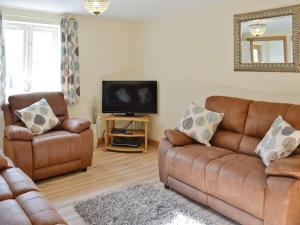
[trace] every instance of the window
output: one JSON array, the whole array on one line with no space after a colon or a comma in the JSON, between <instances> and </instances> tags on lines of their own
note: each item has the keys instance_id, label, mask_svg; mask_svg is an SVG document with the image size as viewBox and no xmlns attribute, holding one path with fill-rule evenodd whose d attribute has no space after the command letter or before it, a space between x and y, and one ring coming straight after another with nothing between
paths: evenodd
<instances>
[{"instance_id":1,"label":"window","mask_svg":"<svg viewBox=\"0 0 300 225\"><path fill-rule=\"evenodd\" d=\"M50 25L27 23L4 21L4 32L6 55L6 90L7 96L21 93L41 91L57 91L61 90L60 83L60 27L57 25Z\"/></svg>"}]
</instances>

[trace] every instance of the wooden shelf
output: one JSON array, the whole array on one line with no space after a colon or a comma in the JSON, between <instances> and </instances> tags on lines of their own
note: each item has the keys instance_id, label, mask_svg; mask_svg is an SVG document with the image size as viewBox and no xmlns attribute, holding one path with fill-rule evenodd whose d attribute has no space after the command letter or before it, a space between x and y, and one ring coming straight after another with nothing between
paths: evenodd
<instances>
[{"instance_id":1,"label":"wooden shelf","mask_svg":"<svg viewBox=\"0 0 300 225\"><path fill-rule=\"evenodd\" d=\"M130 134L118 133L119 134L111 133L106 134L113 137L145 137L146 133L145 135L145 130L131 129L127 129L128 131L132 133L133 134Z\"/></svg>"},{"instance_id":2,"label":"wooden shelf","mask_svg":"<svg viewBox=\"0 0 300 225\"><path fill-rule=\"evenodd\" d=\"M122 152L140 152L147 153L148 145L148 125L150 121L150 117L148 116L134 117L109 115L102 118L101 118L105 123L105 147L104 151L106 150ZM139 122L143 123L144 127L144 129L128 129L130 130L127 130L133 134L126 134L122 133L118 134L114 134L110 131L115 127L117 121L124 121L128 122L130 121L135 122ZM112 146L111 142L114 137L132 138L134 137L143 139L144 144L139 147L133 148L135 147L122 147Z\"/></svg>"},{"instance_id":3,"label":"wooden shelf","mask_svg":"<svg viewBox=\"0 0 300 225\"><path fill-rule=\"evenodd\" d=\"M108 150L123 152L145 152L145 146L143 143L141 146L137 147L125 147L117 146L113 146L110 144L105 148Z\"/></svg>"},{"instance_id":4,"label":"wooden shelf","mask_svg":"<svg viewBox=\"0 0 300 225\"><path fill-rule=\"evenodd\" d=\"M135 116L137 117L131 116L133 117L127 116L116 116L110 115L112 116L107 116L102 118L102 120L111 121L126 121L143 122L149 122L150 120L149 116Z\"/></svg>"}]
</instances>

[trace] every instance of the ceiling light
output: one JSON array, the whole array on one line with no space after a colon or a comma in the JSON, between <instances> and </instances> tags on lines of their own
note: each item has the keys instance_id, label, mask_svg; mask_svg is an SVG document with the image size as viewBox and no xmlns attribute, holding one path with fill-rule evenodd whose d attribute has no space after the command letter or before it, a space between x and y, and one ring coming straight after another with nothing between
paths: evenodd
<instances>
[{"instance_id":1,"label":"ceiling light","mask_svg":"<svg viewBox=\"0 0 300 225\"><path fill-rule=\"evenodd\" d=\"M267 26L266 24L252 24L254 25L249 25L249 28L248 26L250 33L254 36L259 37L263 35L266 32Z\"/></svg>"},{"instance_id":2,"label":"ceiling light","mask_svg":"<svg viewBox=\"0 0 300 225\"><path fill-rule=\"evenodd\" d=\"M98 15L104 13L108 8L110 4L110 0L84 0L84 5L87 11L92 14Z\"/></svg>"}]
</instances>

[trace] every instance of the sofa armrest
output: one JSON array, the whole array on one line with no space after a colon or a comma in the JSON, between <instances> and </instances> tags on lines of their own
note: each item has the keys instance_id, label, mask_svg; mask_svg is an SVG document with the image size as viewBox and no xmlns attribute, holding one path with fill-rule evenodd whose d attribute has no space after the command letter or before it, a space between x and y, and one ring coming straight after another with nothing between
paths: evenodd
<instances>
[{"instance_id":1,"label":"sofa armrest","mask_svg":"<svg viewBox=\"0 0 300 225\"><path fill-rule=\"evenodd\" d=\"M167 130L164 132L166 137L170 142L171 143L175 146L182 146L192 144L196 142L190 137L189 137L180 131L175 129L169 129L171 130Z\"/></svg>"},{"instance_id":2,"label":"sofa armrest","mask_svg":"<svg viewBox=\"0 0 300 225\"><path fill-rule=\"evenodd\" d=\"M174 148L174 146L167 138L163 138L160 143L158 150L158 161L159 173L160 181L167 185L168 185L168 176L166 168L166 158L167 154L170 149Z\"/></svg>"},{"instance_id":3,"label":"sofa armrest","mask_svg":"<svg viewBox=\"0 0 300 225\"><path fill-rule=\"evenodd\" d=\"M274 162L269 166L267 167L265 171L266 175L273 176L280 176L293 177L299 179L300 179L300 155L296 155L291 157L282 159Z\"/></svg>"},{"instance_id":4,"label":"sofa armrest","mask_svg":"<svg viewBox=\"0 0 300 225\"><path fill-rule=\"evenodd\" d=\"M62 129L69 132L74 133L81 133L81 132L90 128L91 122L87 120L83 119L80 119L75 118L71 119L68 119L63 122L61 126Z\"/></svg>"},{"instance_id":5,"label":"sofa armrest","mask_svg":"<svg viewBox=\"0 0 300 225\"><path fill-rule=\"evenodd\" d=\"M34 134L28 129L27 128L15 125L10 125L6 127L4 133L5 131L5 135L9 141L17 140L22 141L32 141L34 136Z\"/></svg>"},{"instance_id":6,"label":"sofa armrest","mask_svg":"<svg viewBox=\"0 0 300 225\"><path fill-rule=\"evenodd\" d=\"M0 153L0 171L10 168L14 167L14 166L11 160L2 153Z\"/></svg>"},{"instance_id":7,"label":"sofa armrest","mask_svg":"<svg viewBox=\"0 0 300 225\"><path fill-rule=\"evenodd\" d=\"M292 225L299 224L300 218L300 212L299 214L300 206L300 201L299 203L300 195L300 180L293 178L289 177L275 176L271 176L267 178L267 183L265 188L264 199L264 225Z\"/></svg>"}]
</instances>

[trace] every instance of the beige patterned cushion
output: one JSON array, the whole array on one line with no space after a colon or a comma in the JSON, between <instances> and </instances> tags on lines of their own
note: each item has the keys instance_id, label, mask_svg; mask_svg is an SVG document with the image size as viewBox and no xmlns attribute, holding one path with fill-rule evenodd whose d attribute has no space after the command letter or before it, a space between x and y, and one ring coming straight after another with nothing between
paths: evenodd
<instances>
[{"instance_id":1,"label":"beige patterned cushion","mask_svg":"<svg viewBox=\"0 0 300 225\"><path fill-rule=\"evenodd\" d=\"M295 149L296 149L300 142L300 131L296 130L280 116L273 122L271 127L265 136L262 140L257 147L255 151L262 159L265 165L269 166L273 162L279 159L289 157Z\"/></svg>"},{"instance_id":2,"label":"beige patterned cushion","mask_svg":"<svg viewBox=\"0 0 300 225\"><path fill-rule=\"evenodd\" d=\"M207 146L211 146L209 142L213 136L222 120L224 116L224 113L219 113L210 111L197 105L193 103L189 105L189 109L186 112L183 118L180 122L177 127L177 129L186 134L186 135Z\"/></svg>"},{"instance_id":3,"label":"beige patterned cushion","mask_svg":"<svg viewBox=\"0 0 300 225\"><path fill-rule=\"evenodd\" d=\"M16 110L16 115L21 119L28 129L30 129L33 133L37 135L45 133L55 127L59 122L59 120L55 115L47 101L45 99L41 99L41 100L37 102L26 108L20 110Z\"/></svg>"}]
</instances>

